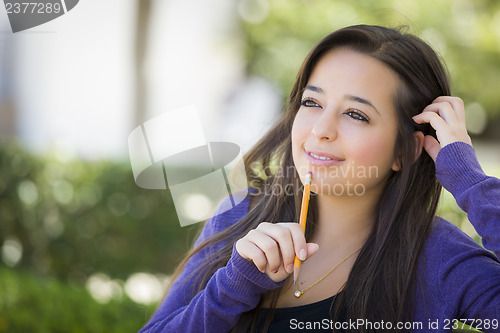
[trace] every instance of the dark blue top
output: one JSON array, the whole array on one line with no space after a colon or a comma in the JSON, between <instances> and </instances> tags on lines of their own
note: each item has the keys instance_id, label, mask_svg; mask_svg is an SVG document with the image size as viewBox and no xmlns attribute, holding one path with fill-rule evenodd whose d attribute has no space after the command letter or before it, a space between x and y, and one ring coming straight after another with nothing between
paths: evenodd
<instances>
[{"instance_id":1,"label":"dark blue top","mask_svg":"<svg viewBox=\"0 0 500 333\"><path fill-rule=\"evenodd\" d=\"M274 316L269 329L267 333L276 333L292 331L297 332L332 332L334 325L332 316L335 304L335 299L337 295L332 296L332 297L313 303L300 306L281 308L275 309ZM270 309L262 308L259 312L258 322L259 320L259 327L263 327ZM343 321L337 317L338 322L342 322Z\"/></svg>"}]
</instances>

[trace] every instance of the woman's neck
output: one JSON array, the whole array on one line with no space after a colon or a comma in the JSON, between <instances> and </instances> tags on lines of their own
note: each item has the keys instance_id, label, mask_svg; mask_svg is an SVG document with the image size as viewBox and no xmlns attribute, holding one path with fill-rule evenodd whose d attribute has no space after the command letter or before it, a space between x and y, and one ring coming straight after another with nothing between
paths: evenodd
<instances>
[{"instance_id":1,"label":"woman's neck","mask_svg":"<svg viewBox=\"0 0 500 333\"><path fill-rule=\"evenodd\" d=\"M316 242L322 247L355 246L359 247L363 245L371 231L373 226L377 201L378 203L379 193L366 193L362 196L342 196L316 195L316 199L318 211L318 216L316 222L317 228L311 241Z\"/></svg>"}]
</instances>

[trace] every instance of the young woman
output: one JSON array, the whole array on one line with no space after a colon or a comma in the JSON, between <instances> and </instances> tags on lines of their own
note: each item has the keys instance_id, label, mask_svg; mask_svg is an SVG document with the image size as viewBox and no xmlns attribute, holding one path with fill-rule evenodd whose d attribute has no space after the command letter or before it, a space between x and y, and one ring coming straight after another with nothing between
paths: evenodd
<instances>
[{"instance_id":1,"label":"young woman","mask_svg":"<svg viewBox=\"0 0 500 333\"><path fill-rule=\"evenodd\" d=\"M500 264L496 255L482 248L452 224L435 215L442 185L452 193L483 239L484 247L500 254L500 180L485 175L478 164L465 127L464 104L459 98L451 97L446 73L434 51L418 37L390 28L360 25L339 29L318 43L304 61L290 95L287 111L280 120L244 158L251 194L234 208L207 221L195 245L178 269L167 296L142 332L276 332L318 329L352 332L398 331L447 332L460 320L476 325L485 332L498 331L500 314ZM297 223L305 176L310 170L313 176L306 236ZM292 283L293 260L296 255L303 261L296 285Z\"/></svg>"}]
</instances>

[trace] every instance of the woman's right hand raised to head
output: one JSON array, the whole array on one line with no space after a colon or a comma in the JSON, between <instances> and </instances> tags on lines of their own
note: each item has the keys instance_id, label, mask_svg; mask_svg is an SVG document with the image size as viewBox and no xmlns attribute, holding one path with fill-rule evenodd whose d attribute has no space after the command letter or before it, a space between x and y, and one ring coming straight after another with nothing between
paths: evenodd
<instances>
[{"instance_id":1,"label":"woman's right hand raised to head","mask_svg":"<svg viewBox=\"0 0 500 333\"><path fill-rule=\"evenodd\" d=\"M315 253L320 247L314 243L306 243L303 231L300 225L294 222L286 223L277 223L261 222L257 228L250 231L242 238L237 241L235 245L238 253L245 259L253 262L260 271L266 274L269 278L275 282L282 281L293 272L293 265L296 254L301 260L305 260Z\"/></svg>"}]
</instances>

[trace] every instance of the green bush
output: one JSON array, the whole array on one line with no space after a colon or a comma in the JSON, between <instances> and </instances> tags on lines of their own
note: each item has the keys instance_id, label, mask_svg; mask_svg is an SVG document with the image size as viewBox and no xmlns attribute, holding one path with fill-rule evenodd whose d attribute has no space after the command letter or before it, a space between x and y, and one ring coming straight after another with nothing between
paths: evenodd
<instances>
[{"instance_id":1,"label":"green bush","mask_svg":"<svg viewBox=\"0 0 500 333\"><path fill-rule=\"evenodd\" d=\"M143 190L135 184L129 162L117 163L102 161L86 161L78 160L60 161L55 156L43 157L30 154L13 143L0 147L0 246L8 239L16 239L22 246L23 257L16 266L39 274L82 283L92 274L98 272L123 280L135 272L155 272L170 273L191 244L200 224L181 228L176 213L169 191Z\"/></svg>"},{"instance_id":2,"label":"green bush","mask_svg":"<svg viewBox=\"0 0 500 333\"><path fill-rule=\"evenodd\" d=\"M106 304L101 304L95 301L83 287L70 283L64 283L53 278L39 277L17 270L0 268L0 332L19 333L23 332L38 333L65 333L134 332L138 331L153 312L155 308L138 305L124 296L121 300L112 301Z\"/></svg>"}]
</instances>

